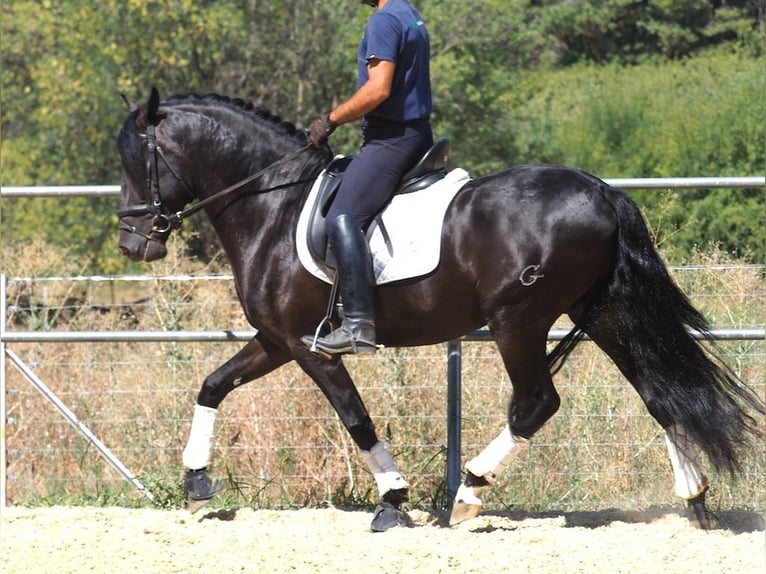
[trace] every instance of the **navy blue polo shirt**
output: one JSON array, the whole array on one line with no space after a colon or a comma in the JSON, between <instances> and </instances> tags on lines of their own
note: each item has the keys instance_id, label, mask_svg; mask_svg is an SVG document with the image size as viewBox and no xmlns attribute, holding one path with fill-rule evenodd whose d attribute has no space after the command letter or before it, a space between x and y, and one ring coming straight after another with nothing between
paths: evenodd
<instances>
[{"instance_id":1,"label":"navy blue polo shirt","mask_svg":"<svg viewBox=\"0 0 766 574\"><path fill-rule=\"evenodd\" d=\"M386 60L396 64L391 93L389 97L367 116L400 122L428 118L432 110L432 103L429 66L430 56L429 36L425 24L417 11L407 0L388 0L385 6L373 14L368 21L357 53L358 67L358 88L368 81L367 65L369 60L374 59Z\"/></svg>"}]
</instances>

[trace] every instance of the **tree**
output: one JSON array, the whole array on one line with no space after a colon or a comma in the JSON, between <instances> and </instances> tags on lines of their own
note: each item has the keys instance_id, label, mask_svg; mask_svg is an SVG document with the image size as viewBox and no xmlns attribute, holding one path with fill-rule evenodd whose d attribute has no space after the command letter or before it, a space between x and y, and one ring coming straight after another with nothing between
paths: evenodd
<instances>
[{"instance_id":1,"label":"tree","mask_svg":"<svg viewBox=\"0 0 766 574\"><path fill-rule=\"evenodd\" d=\"M452 162L479 176L522 161L567 163L606 176L745 174L763 171L763 74L753 75L753 56L763 54L763 16L761 0L691 1L663 0L475 0L415 0L429 26L432 41L435 133L453 140ZM119 92L141 101L155 85L164 94L218 92L264 105L301 126L351 94L355 87L355 49L369 9L355 2L217 0L12 0L1 3L0 84L3 93L0 126L0 174L2 185L95 184L117 182L120 168L114 141L126 114ZM2 241L7 242L43 235L53 243L67 247L95 272L119 271L125 263L115 252L116 200L5 200L2 206ZM663 70L667 56L690 55L721 41L741 55L721 64L697 57ZM210 254L211 230L201 219L191 219L184 232L197 237L196 254ZM361 142L357 129L343 128L331 140L336 153L354 154ZM699 66L710 68L674 86L672 80ZM602 62L591 69L571 62ZM646 64L628 69L621 65L645 60ZM674 111L666 116L654 102ZM715 114L703 105L716 102Z\"/></svg>"},{"instance_id":2,"label":"tree","mask_svg":"<svg viewBox=\"0 0 766 574\"><path fill-rule=\"evenodd\" d=\"M754 27L763 24L762 4L755 0L743 0L728 2L701 0L587 0L564 1L554 0L539 2L544 6L538 13L540 26L555 42L554 50L560 63L566 65L580 61L635 63L657 54L670 58L684 57L704 47L741 38L750 43Z\"/></svg>"},{"instance_id":3,"label":"tree","mask_svg":"<svg viewBox=\"0 0 766 574\"><path fill-rule=\"evenodd\" d=\"M119 160L113 144L126 111L118 93L141 100L153 84L165 95L181 92L221 92L262 103L296 122L306 121L353 89L353 60L340 62L352 35L345 33L363 16L362 7L348 3L319 3L295 0L285 3L228 0L218 1L105 0L95 3L83 0L16 1L3 4L2 65L2 181L3 185L100 184L119 179ZM21 240L43 232L52 242L70 246L74 252L87 256L91 266L113 270L122 263L113 256L116 203L112 200L75 200L64 202L10 200L3 204L3 240ZM337 38L344 38L340 50L332 50Z\"/></svg>"}]
</instances>

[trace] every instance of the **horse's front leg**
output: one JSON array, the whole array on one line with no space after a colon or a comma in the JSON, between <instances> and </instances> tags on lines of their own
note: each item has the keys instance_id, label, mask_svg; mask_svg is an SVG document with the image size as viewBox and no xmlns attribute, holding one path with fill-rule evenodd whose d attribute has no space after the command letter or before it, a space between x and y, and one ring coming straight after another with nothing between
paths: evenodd
<instances>
[{"instance_id":1,"label":"horse's front leg","mask_svg":"<svg viewBox=\"0 0 766 574\"><path fill-rule=\"evenodd\" d=\"M221 481L211 479L208 469L211 462L214 437L214 429L219 405L234 388L268 373L291 360L290 355L257 335L235 355L205 379L196 402L188 441L182 456L184 466L187 470L184 479L184 490L189 510L194 513L207 503L213 496L223 488Z\"/></svg>"},{"instance_id":2,"label":"horse's front leg","mask_svg":"<svg viewBox=\"0 0 766 574\"><path fill-rule=\"evenodd\" d=\"M296 352L295 359L307 374L315 381L335 410L360 451L360 454L374 477L382 501L375 510L371 526L373 531L382 532L403 522L407 519L401 511L401 506L408 498L408 484L385 444L378 439L371 419L358 391L340 358L336 357L329 360L319 357L302 346Z\"/></svg>"}]
</instances>

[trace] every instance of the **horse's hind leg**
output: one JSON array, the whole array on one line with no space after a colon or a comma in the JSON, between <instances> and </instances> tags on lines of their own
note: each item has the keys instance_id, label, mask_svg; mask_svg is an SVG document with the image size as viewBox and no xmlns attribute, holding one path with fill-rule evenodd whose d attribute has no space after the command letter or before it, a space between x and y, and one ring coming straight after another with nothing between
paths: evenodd
<instances>
[{"instance_id":1,"label":"horse's hind leg","mask_svg":"<svg viewBox=\"0 0 766 574\"><path fill-rule=\"evenodd\" d=\"M483 505L480 494L492 485L497 477L502 472L527 444L528 440L514 435L510 429L510 425L506 425L499 435L477 456L466 463L466 477L459 487L454 499L449 520L450 526L458 524L476 516L481 512Z\"/></svg>"},{"instance_id":2,"label":"horse's hind leg","mask_svg":"<svg viewBox=\"0 0 766 574\"><path fill-rule=\"evenodd\" d=\"M553 384L546 360L545 347L547 328L539 330L537 335L530 334L529 330L522 334L508 335L505 330L496 335L497 344L513 386L513 395L509 405L508 424L499 435L477 456L466 463L466 478L459 488L454 500L450 520L451 526L480 514L483 505L479 496L482 491L490 486L501 473L527 444L529 440L559 408L560 400Z\"/></svg>"},{"instance_id":3,"label":"horse's hind leg","mask_svg":"<svg viewBox=\"0 0 766 574\"><path fill-rule=\"evenodd\" d=\"M706 509L706 493L708 489L707 479L700 468L696 446L688 437L683 427L679 425L673 425L665 429L665 439L675 480L675 494L687 501L687 506L690 512L690 520L698 527L706 530L718 528L719 524L716 516Z\"/></svg>"},{"instance_id":4,"label":"horse's hind leg","mask_svg":"<svg viewBox=\"0 0 766 574\"><path fill-rule=\"evenodd\" d=\"M264 375L291 360L287 353L256 336L228 361L205 379L195 405L189 437L182 456L184 466L187 470L184 479L184 489L189 510L194 513L207 503L223 486L221 482L210 478L208 470L211 460L218 406L233 389L247 382Z\"/></svg>"},{"instance_id":5,"label":"horse's hind leg","mask_svg":"<svg viewBox=\"0 0 766 574\"><path fill-rule=\"evenodd\" d=\"M598 320L587 329L587 333L598 346L609 356L639 394L650 413L664 429L666 443L675 480L675 493L686 501L691 521L700 528L707 529L718 528L718 521L714 514L706 509L706 493L708 489L707 479L700 466L696 448L683 427L659 413L653 406L656 399L641 378L628 348L622 343L619 335L615 333L613 327L603 328Z\"/></svg>"}]
</instances>

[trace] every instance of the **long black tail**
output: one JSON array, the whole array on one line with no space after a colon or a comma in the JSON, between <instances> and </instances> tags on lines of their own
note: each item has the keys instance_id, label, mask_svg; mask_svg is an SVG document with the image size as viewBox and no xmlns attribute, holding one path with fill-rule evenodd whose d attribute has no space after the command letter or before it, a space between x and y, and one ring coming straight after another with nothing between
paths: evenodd
<instances>
[{"instance_id":1,"label":"long black tail","mask_svg":"<svg viewBox=\"0 0 766 574\"><path fill-rule=\"evenodd\" d=\"M608 316L608 325L620 348L632 360L631 372L652 415L665 427L675 423L683 425L717 469L726 469L733 474L740 469L740 456L758 434L756 421L749 411L764 414L764 403L729 368L712 353L713 340L706 320L673 281L657 253L638 207L625 193L603 184L603 193L613 206L617 215L619 228L616 264L612 275L588 310L584 319L548 356L552 371L558 369L589 327ZM697 331L698 339L689 332Z\"/></svg>"}]
</instances>

